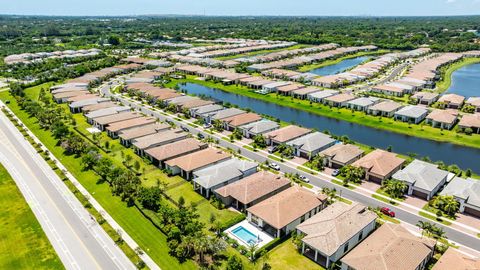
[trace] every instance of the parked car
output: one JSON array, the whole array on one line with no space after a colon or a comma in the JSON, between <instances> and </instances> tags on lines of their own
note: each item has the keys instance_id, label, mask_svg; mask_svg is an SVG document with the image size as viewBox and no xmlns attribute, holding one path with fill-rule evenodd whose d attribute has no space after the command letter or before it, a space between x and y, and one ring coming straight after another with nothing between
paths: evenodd
<instances>
[{"instance_id":1,"label":"parked car","mask_svg":"<svg viewBox=\"0 0 480 270\"><path fill-rule=\"evenodd\" d=\"M212 125L210 124L206 124L208 123L204 124L204 128L207 128L205 129L212 127Z\"/></svg>"},{"instance_id":2,"label":"parked car","mask_svg":"<svg viewBox=\"0 0 480 270\"><path fill-rule=\"evenodd\" d=\"M271 146L267 148L267 150L269 153L273 153L277 150L277 146Z\"/></svg>"},{"instance_id":3,"label":"parked car","mask_svg":"<svg viewBox=\"0 0 480 270\"><path fill-rule=\"evenodd\" d=\"M332 176L338 176L340 174L340 170L336 169L332 172Z\"/></svg>"},{"instance_id":4,"label":"parked car","mask_svg":"<svg viewBox=\"0 0 480 270\"><path fill-rule=\"evenodd\" d=\"M299 178L301 181L308 183L311 181L306 177L302 175L300 175Z\"/></svg>"},{"instance_id":5,"label":"parked car","mask_svg":"<svg viewBox=\"0 0 480 270\"><path fill-rule=\"evenodd\" d=\"M271 168L278 171L280 170L280 166L278 164L274 163L270 163L269 166Z\"/></svg>"},{"instance_id":6,"label":"parked car","mask_svg":"<svg viewBox=\"0 0 480 270\"><path fill-rule=\"evenodd\" d=\"M205 137L203 134L199 133L198 132L197 137L200 139L204 139Z\"/></svg>"},{"instance_id":7,"label":"parked car","mask_svg":"<svg viewBox=\"0 0 480 270\"><path fill-rule=\"evenodd\" d=\"M395 212L391 211L390 209L386 207L382 207L380 210L380 212L386 215L391 217L395 217Z\"/></svg>"},{"instance_id":8,"label":"parked car","mask_svg":"<svg viewBox=\"0 0 480 270\"><path fill-rule=\"evenodd\" d=\"M182 126L181 129L186 132L189 132L189 129L186 127Z\"/></svg>"}]
</instances>

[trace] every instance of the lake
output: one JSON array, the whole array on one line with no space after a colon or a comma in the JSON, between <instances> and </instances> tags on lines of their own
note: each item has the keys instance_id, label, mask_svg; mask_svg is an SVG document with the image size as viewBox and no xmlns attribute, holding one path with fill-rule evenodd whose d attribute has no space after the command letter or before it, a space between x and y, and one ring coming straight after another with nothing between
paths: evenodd
<instances>
[{"instance_id":1,"label":"lake","mask_svg":"<svg viewBox=\"0 0 480 270\"><path fill-rule=\"evenodd\" d=\"M478 64L473 64L462 67L452 73L452 81L450 86L446 92L449 93L453 93L467 97L476 96L480 96L480 63L476 63Z\"/></svg>"},{"instance_id":2,"label":"lake","mask_svg":"<svg viewBox=\"0 0 480 270\"><path fill-rule=\"evenodd\" d=\"M361 56L363 57L358 57L354 58L346 59L338 63L310 70L310 71L307 72L323 76L331 75L335 74L340 73L357 65L369 59L369 57L367 56Z\"/></svg>"},{"instance_id":3,"label":"lake","mask_svg":"<svg viewBox=\"0 0 480 270\"><path fill-rule=\"evenodd\" d=\"M234 104L242 108L249 108L258 113L272 116L286 122L292 122L308 128L314 128L320 131L327 130L337 135L346 135L351 139L360 143L384 149L391 145L394 152L404 154L415 153L422 157L427 156L434 161L442 160L447 164L456 164L462 168L469 168L480 174L480 149L473 148L419 138L373 128L357 124L326 117L256 99L223 91L218 89L203 86L198 84L187 83L183 85L179 85L181 89L191 94L207 96L217 100Z\"/></svg>"}]
</instances>

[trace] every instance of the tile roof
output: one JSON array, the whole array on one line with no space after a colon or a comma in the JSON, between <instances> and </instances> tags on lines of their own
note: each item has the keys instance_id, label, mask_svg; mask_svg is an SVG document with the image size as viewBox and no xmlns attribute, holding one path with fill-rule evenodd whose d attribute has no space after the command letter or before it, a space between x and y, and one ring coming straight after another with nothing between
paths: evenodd
<instances>
[{"instance_id":1,"label":"tile roof","mask_svg":"<svg viewBox=\"0 0 480 270\"><path fill-rule=\"evenodd\" d=\"M438 122L444 123L451 124L455 123L459 113L457 110L444 110L436 109L431 112L431 113L427 115L426 119L427 119Z\"/></svg>"},{"instance_id":2,"label":"tile roof","mask_svg":"<svg viewBox=\"0 0 480 270\"><path fill-rule=\"evenodd\" d=\"M99 124L100 125L105 125L113 123L130 119L142 117L142 115L138 113L127 111L129 112L124 112L116 114L101 117L93 118L95 122Z\"/></svg>"},{"instance_id":3,"label":"tile roof","mask_svg":"<svg viewBox=\"0 0 480 270\"><path fill-rule=\"evenodd\" d=\"M391 101L384 101L370 107L369 109L372 110L376 110L385 112L390 113L388 112L393 112L403 107L401 104Z\"/></svg>"},{"instance_id":4,"label":"tile roof","mask_svg":"<svg viewBox=\"0 0 480 270\"><path fill-rule=\"evenodd\" d=\"M332 139L330 136L320 132L315 132L311 133L293 140L287 143L289 145L296 146L305 151L311 152L322 148L335 142L335 139Z\"/></svg>"},{"instance_id":5,"label":"tile roof","mask_svg":"<svg viewBox=\"0 0 480 270\"><path fill-rule=\"evenodd\" d=\"M464 114L462 117L459 122L459 126L467 127L471 127L480 128L480 113L476 113L474 114Z\"/></svg>"},{"instance_id":6,"label":"tile roof","mask_svg":"<svg viewBox=\"0 0 480 270\"><path fill-rule=\"evenodd\" d=\"M385 223L346 255L341 261L345 263L349 266L357 270L415 270L431 253L435 245L435 241L431 239L417 237L400 225Z\"/></svg>"},{"instance_id":7,"label":"tile roof","mask_svg":"<svg viewBox=\"0 0 480 270\"><path fill-rule=\"evenodd\" d=\"M443 94L438 101L441 102L451 103L456 104L460 104L464 102L465 98L465 97L460 95L454 94Z\"/></svg>"},{"instance_id":8,"label":"tile roof","mask_svg":"<svg viewBox=\"0 0 480 270\"><path fill-rule=\"evenodd\" d=\"M451 195L466 201L467 203L475 206L480 208L480 181L475 179L471 178L464 179L459 177L454 177L442 191L440 194L443 195Z\"/></svg>"},{"instance_id":9,"label":"tile roof","mask_svg":"<svg viewBox=\"0 0 480 270\"><path fill-rule=\"evenodd\" d=\"M234 158L227 160L203 169L199 170L194 173L195 178L192 180L207 189L211 188L224 183L235 178L241 178L244 174L246 172L257 167L259 165L254 162Z\"/></svg>"},{"instance_id":10,"label":"tile roof","mask_svg":"<svg viewBox=\"0 0 480 270\"><path fill-rule=\"evenodd\" d=\"M181 129L176 129L174 130L166 130L150 135L134 139L132 143L136 148L141 149L146 149L156 145L159 145L171 142L171 141L178 140L189 137L188 133L183 132Z\"/></svg>"},{"instance_id":11,"label":"tile roof","mask_svg":"<svg viewBox=\"0 0 480 270\"><path fill-rule=\"evenodd\" d=\"M245 114L240 114L232 116L227 118L223 118L221 121L225 122L229 125L235 127L247 124L261 120L262 118L261 116L255 113L243 113Z\"/></svg>"},{"instance_id":12,"label":"tile roof","mask_svg":"<svg viewBox=\"0 0 480 270\"><path fill-rule=\"evenodd\" d=\"M326 101L336 102L337 103L341 103L349 101L354 99L357 98L353 95L345 93L341 93L343 94L334 95L326 98Z\"/></svg>"},{"instance_id":13,"label":"tile roof","mask_svg":"<svg viewBox=\"0 0 480 270\"><path fill-rule=\"evenodd\" d=\"M217 120L221 120L221 119L230 117L236 115L246 113L244 110L242 110L235 108L228 108L223 110L222 110L215 112L215 113L212 117L212 119Z\"/></svg>"},{"instance_id":14,"label":"tile roof","mask_svg":"<svg viewBox=\"0 0 480 270\"><path fill-rule=\"evenodd\" d=\"M110 124L106 129L111 132L116 132L121 131L121 130L150 124L155 123L156 119L157 118L149 117L141 117L139 118L135 118Z\"/></svg>"},{"instance_id":15,"label":"tile roof","mask_svg":"<svg viewBox=\"0 0 480 270\"><path fill-rule=\"evenodd\" d=\"M382 176L385 176L392 172L395 169L402 165L405 161L404 159L397 157L395 153L388 152L380 149L377 149L351 164L354 166L361 167L372 173Z\"/></svg>"},{"instance_id":16,"label":"tile roof","mask_svg":"<svg viewBox=\"0 0 480 270\"><path fill-rule=\"evenodd\" d=\"M281 143L283 143L294 139L307 134L311 132L311 130L297 126L293 125L290 125L264 134L265 137L272 139Z\"/></svg>"},{"instance_id":17,"label":"tile roof","mask_svg":"<svg viewBox=\"0 0 480 270\"><path fill-rule=\"evenodd\" d=\"M480 97L469 97L466 102L466 103L476 107L480 107Z\"/></svg>"},{"instance_id":18,"label":"tile roof","mask_svg":"<svg viewBox=\"0 0 480 270\"><path fill-rule=\"evenodd\" d=\"M120 131L119 136L121 138L125 140L129 140L149 135L156 133L160 131L169 129L171 125L160 123L154 123L146 125L143 126L130 129L122 131Z\"/></svg>"},{"instance_id":19,"label":"tile roof","mask_svg":"<svg viewBox=\"0 0 480 270\"><path fill-rule=\"evenodd\" d=\"M416 118L420 117L426 113L428 113L428 111L425 107L410 105L407 106L402 108L395 113L395 115L407 116L408 117Z\"/></svg>"},{"instance_id":20,"label":"tile roof","mask_svg":"<svg viewBox=\"0 0 480 270\"><path fill-rule=\"evenodd\" d=\"M445 180L449 173L448 171L438 169L437 165L429 163L416 159L408 165L403 169L395 173L392 178L410 183L414 186L430 192L436 188Z\"/></svg>"},{"instance_id":21,"label":"tile roof","mask_svg":"<svg viewBox=\"0 0 480 270\"><path fill-rule=\"evenodd\" d=\"M168 144L148 149L145 151L147 154L160 161L166 160L180 156L186 154L199 150L203 149L207 147L207 143L200 142L193 138L188 138Z\"/></svg>"},{"instance_id":22,"label":"tile roof","mask_svg":"<svg viewBox=\"0 0 480 270\"><path fill-rule=\"evenodd\" d=\"M465 255L461 253L451 246L440 258L435 264L431 270L480 270L480 258L472 258Z\"/></svg>"},{"instance_id":23,"label":"tile roof","mask_svg":"<svg viewBox=\"0 0 480 270\"><path fill-rule=\"evenodd\" d=\"M118 107L119 105L113 102L101 102L101 103L89 105L83 107L82 110L84 112L96 111L96 110L108 108L113 107Z\"/></svg>"},{"instance_id":24,"label":"tile roof","mask_svg":"<svg viewBox=\"0 0 480 270\"><path fill-rule=\"evenodd\" d=\"M192 153L187 155L172 159L166 161L166 164L172 167L176 166L180 168L185 171L192 171L217 162L230 158L230 154L228 154L218 149L212 148L208 148L203 150Z\"/></svg>"},{"instance_id":25,"label":"tile roof","mask_svg":"<svg viewBox=\"0 0 480 270\"><path fill-rule=\"evenodd\" d=\"M216 189L215 192L224 197L231 197L246 205L262 197L275 191L290 185L291 181L285 177L274 174L267 171L260 171L233 183L227 185L223 187Z\"/></svg>"},{"instance_id":26,"label":"tile roof","mask_svg":"<svg viewBox=\"0 0 480 270\"><path fill-rule=\"evenodd\" d=\"M333 161L338 162L345 164L354 159L360 156L365 152L357 146L350 144L343 144L339 143L320 152L320 155L330 156Z\"/></svg>"},{"instance_id":27,"label":"tile roof","mask_svg":"<svg viewBox=\"0 0 480 270\"><path fill-rule=\"evenodd\" d=\"M277 129L280 125L276 122L266 119L262 119L262 120L244 125L239 128L244 129L256 134L260 134L270 130Z\"/></svg>"},{"instance_id":28,"label":"tile roof","mask_svg":"<svg viewBox=\"0 0 480 270\"><path fill-rule=\"evenodd\" d=\"M367 207L358 203L354 203L350 205L341 202L337 202L323 209L323 210L304 222L297 226L297 229L307 235L301 239L303 242L329 256L333 255L341 246L367 226L376 220L377 216L374 212L367 210Z\"/></svg>"},{"instance_id":29,"label":"tile roof","mask_svg":"<svg viewBox=\"0 0 480 270\"><path fill-rule=\"evenodd\" d=\"M247 211L260 218L270 225L277 229L281 229L295 220L299 218L309 211L323 204L323 203L328 198L322 194L316 194L299 186L293 186L247 209Z\"/></svg>"}]
</instances>

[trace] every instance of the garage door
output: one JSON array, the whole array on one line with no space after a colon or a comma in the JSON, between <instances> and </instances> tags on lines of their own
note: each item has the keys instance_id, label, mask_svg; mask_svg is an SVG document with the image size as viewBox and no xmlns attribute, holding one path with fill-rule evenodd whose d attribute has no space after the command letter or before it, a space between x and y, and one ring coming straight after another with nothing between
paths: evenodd
<instances>
[{"instance_id":1,"label":"garage door","mask_svg":"<svg viewBox=\"0 0 480 270\"><path fill-rule=\"evenodd\" d=\"M480 217L480 211L469 207L465 207L464 213L468 214L473 216Z\"/></svg>"},{"instance_id":2,"label":"garage door","mask_svg":"<svg viewBox=\"0 0 480 270\"><path fill-rule=\"evenodd\" d=\"M422 192L417 190L413 190L412 195L419 198L426 200L427 200L428 194Z\"/></svg>"},{"instance_id":3,"label":"garage door","mask_svg":"<svg viewBox=\"0 0 480 270\"><path fill-rule=\"evenodd\" d=\"M376 183L380 184L382 183L382 179L374 176L369 175L369 176L368 180Z\"/></svg>"}]
</instances>

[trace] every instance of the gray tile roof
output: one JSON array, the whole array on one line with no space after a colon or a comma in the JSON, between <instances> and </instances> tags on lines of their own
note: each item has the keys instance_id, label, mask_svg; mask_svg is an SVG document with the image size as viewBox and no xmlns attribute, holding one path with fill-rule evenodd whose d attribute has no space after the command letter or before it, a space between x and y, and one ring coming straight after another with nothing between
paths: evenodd
<instances>
[{"instance_id":1,"label":"gray tile roof","mask_svg":"<svg viewBox=\"0 0 480 270\"><path fill-rule=\"evenodd\" d=\"M465 200L468 204L480 207L480 180L476 180L472 178L463 179L463 178L456 177L451 180L449 184L442 190L441 195L452 195L458 198Z\"/></svg>"},{"instance_id":2,"label":"gray tile roof","mask_svg":"<svg viewBox=\"0 0 480 270\"><path fill-rule=\"evenodd\" d=\"M223 109L224 107L220 105L214 104L210 104L212 105L207 105L195 108L196 109L193 109L195 113L199 115L207 113L212 112L218 111Z\"/></svg>"},{"instance_id":3,"label":"gray tile roof","mask_svg":"<svg viewBox=\"0 0 480 270\"><path fill-rule=\"evenodd\" d=\"M247 130L255 134L259 134L275 129L279 127L279 123L269 120L266 119L259 121L242 126L239 128Z\"/></svg>"},{"instance_id":4,"label":"gray tile roof","mask_svg":"<svg viewBox=\"0 0 480 270\"><path fill-rule=\"evenodd\" d=\"M310 152L320 149L335 142L336 141L329 136L323 133L319 132L313 132L315 133L308 134L299 138L296 139L288 143L288 145L295 146L299 146L301 150L307 151Z\"/></svg>"},{"instance_id":5,"label":"gray tile roof","mask_svg":"<svg viewBox=\"0 0 480 270\"><path fill-rule=\"evenodd\" d=\"M350 104L364 107L373 105L381 99L374 97L361 97L356 99L355 99L348 102L346 103Z\"/></svg>"},{"instance_id":6,"label":"gray tile roof","mask_svg":"<svg viewBox=\"0 0 480 270\"><path fill-rule=\"evenodd\" d=\"M212 119L221 119L245 113L245 112L246 111L235 108L228 108L228 109L217 111L212 117Z\"/></svg>"},{"instance_id":7,"label":"gray tile roof","mask_svg":"<svg viewBox=\"0 0 480 270\"><path fill-rule=\"evenodd\" d=\"M410 105L403 108L402 108L395 113L395 115L407 116L408 117L417 118L421 117L429 111L426 108L419 106Z\"/></svg>"},{"instance_id":8,"label":"gray tile roof","mask_svg":"<svg viewBox=\"0 0 480 270\"><path fill-rule=\"evenodd\" d=\"M395 173L392 178L399 180L404 181L411 184L416 187L420 188L427 191L432 191L448 176L449 172L444 170L440 170L437 165L418 160L415 160L403 169Z\"/></svg>"},{"instance_id":9,"label":"gray tile roof","mask_svg":"<svg viewBox=\"0 0 480 270\"><path fill-rule=\"evenodd\" d=\"M201 170L194 172L195 177L193 181L194 181L203 187L207 189L211 188L235 178L239 178L242 177L243 173L249 170L257 167L257 163L245 160L233 159L228 160Z\"/></svg>"},{"instance_id":10,"label":"gray tile roof","mask_svg":"<svg viewBox=\"0 0 480 270\"><path fill-rule=\"evenodd\" d=\"M322 91L316 92L309 94L308 93L308 97L314 98L316 99L320 99L332 96L333 95L335 95L339 93L339 91L331 90L326 90Z\"/></svg>"},{"instance_id":11,"label":"gray tile roof","mask_svg":"<svg viewBox=\"0 0 480 270\"><path fill-rule=\"evenodd\" d=\"M101 109L94 111L91 112L85 115L88 118L93 118L105 116L114 114L125 111L129 111L130 109L129 107L123 106L118 106L116 107L112 107Z\"/></svg>"}]
</instances>

